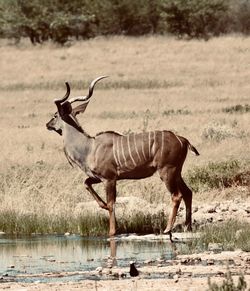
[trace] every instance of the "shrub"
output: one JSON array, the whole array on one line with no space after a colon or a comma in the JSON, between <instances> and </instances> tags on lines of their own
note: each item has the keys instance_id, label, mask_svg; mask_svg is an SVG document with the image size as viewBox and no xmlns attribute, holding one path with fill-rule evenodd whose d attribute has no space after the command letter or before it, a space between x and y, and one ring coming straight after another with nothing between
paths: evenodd
<instances>
[{"instance_id":1,"label":"shrub","mask_svg":"<svg viewBox=\"0 0 250 291\"><path fill-rule=\"evenodd\" d=\"M245 132L236 127L237 124L235 122L231 124L226 124L225 120L220 122L211 122L210 124L206 125L202 132L201 137L206 140L212 140L218 142L219 142L227 138L235 137L240 138L247 136ZM233 109L228 109L231 110L235 110Z\"/></svg>"},{"instance_id":2,"label":"shrub","mask_svg":"<svg viewBox=\"0 0 250 291\"><path fill-rule=\"evenodd\" d=\"M223 112L228 113L245 113L250 112L250 105L248 104L243 105L239 104L236 104L238 105L227 107L222 109Z\"/></svg>"},{"instance_id":3,"label":"shrub","mask_svg":"<svg viewBox=\"0 0 250 291\"><path fill-rule=\"evenodd\" d=\"M186 177L188 184L192 187L195 192L199 191L212 189L217 188L230 187L234 185L247 185L249 182L249 170L242 171L243 166L241 164L238 160L228 160L230 161L214 162L209 162L208 165L201 167L196 167L188 171Z\"/></svg>"},{"instance_id":4,"label":"shrub","mask_svg":"<svg viewBox=\"0 0 250 291\"><path fill-rule=\"evenodd\" d=\"M210 278L208 278L208 284L209 288L208 291L242 291L247 290L247 284L246 282L243 274L240 275L238 279L238 284L236 285L234 284L232 276L230 270L228 270L226 277L226 278L220 286L216 283L212 283ZM249 288L248 291L250 290Z\"/></svg>"},{"instance_id":5,"label":"shrub","mask_svg":"<svg viewBox=\"0 0 250 291\"><path fill-rule=\"evenodd\" d=\"M191 111L186 109L176 109L178 110L171 109L167 109L169 110L164 110L162 113L163 116L178 115L187 115L191 114Z\"/></svg>"},{"instance_id":6,"label":"shrub","mask_svg":"<svg viewBox=\"0 0 250 291\"><path fill-rule=\"evenodd\" d=\"M244 251L250 251L250 234L249 223L231 219L224 222L213 224L207 225L202 228L201 232L201 236L198 240L198 244L208 247L209 243L217 243L222 244L223 249L226 250L242 249Z\"/></svg>"},{"instance_id":7,"label":"shrub","mask_svg":"<svg viewBox=\"0 0 250 291\"><path fill-rule=\"evenodd\" d=\"M187 36L191 38L202 38L206 39L213 35L218 35L225 32L225 25L221 26L220 24L226 17L229 8L226 0L215 0L211 1L207 0L171 0L169 1L165 1L165 5L163 5L163 9L166 14L166 19L168 26L168 30L172 33L180 37Z\"/></svg>"},{"instance_id":8,"label":"shrub","mask_svg":"<svg viewBox=\"0 0 250 291\"><path fill-rule=\"evenodd\" d=\"M231 14L235 17L233 19L234 31L240 32L244 34L249 35L250 33L250 1L248 0L239 0L235 3L234 3Z\"/></svg>"}]
</instances>

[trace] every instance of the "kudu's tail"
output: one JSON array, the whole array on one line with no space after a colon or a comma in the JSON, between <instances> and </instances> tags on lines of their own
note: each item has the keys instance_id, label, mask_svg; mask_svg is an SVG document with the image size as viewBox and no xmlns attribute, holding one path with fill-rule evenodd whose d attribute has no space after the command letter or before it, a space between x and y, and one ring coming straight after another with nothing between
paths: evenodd
<instances>
[{"instance_id":1,"label":"kudu's tail","mask_svg":"<svg viewBox=\"0 0 250 291\"><path fill-rule=\"evenodd\" d=\"M194 146L189 143L191 142L188 142L188 149L192 152L197 156L199 156L200 155L198 151Z\"/></svg>"}]
</instances>

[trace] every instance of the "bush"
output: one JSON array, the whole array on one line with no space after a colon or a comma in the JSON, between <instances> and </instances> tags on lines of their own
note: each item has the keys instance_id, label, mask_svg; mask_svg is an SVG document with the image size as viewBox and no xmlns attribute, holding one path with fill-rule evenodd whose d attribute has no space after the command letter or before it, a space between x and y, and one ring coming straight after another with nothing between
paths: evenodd
<instances>
[{"instance_id":1,"label":"bush","mask_svg":"<svg viewBox=\"0 0 250 291\"><path fill-rule=\"evenodd\" d=\"M14 38L17 43L22 37L28 37L33 44L41 43L50 39L56 43L63 44L69 40L82 38L83 39L101 35L123 34L124 35L142 35L152 33L172 33L180 37L199 38L207 39L212 36L233 31L241 32L248 35L250 31L250 0L244 0L157 0L153 1L149 0L139 0L135 1L131 0L73 0L69 1L63 0L34 0L30 1L24 0L0 0L0 37Z\"/></svg>"},{"instance_id":2,"label":"bush","mask_svg":"<svg viewBox=\"0 0 250 291\"><path fill-rule=\"evenodd\" d=\"M209 287L208 291L242 291L247 290L247 284L246 282L243 274L240 275L238 279L238 284L236 285L234 284L232 276L230 271L228 270L226 277L225 281L224 279L222 285L220 286L216 283L212 283L210 278L208 278L208 283ZM250 290L249 288L248 291Z\"/></svg>"},{"instance_id":3,"label":"bush","mask_svg":"<svg viewBox=\"0 0 250 291\"><path fill-rule=\"evenodd\" d=\"M236 104L238 105L227 107L222 109L222 112L229 113L245 113L250 112L250 105L248 104L243 105L239 104Z\"/></svg>"},{"instance_id":4,"label":"bush","mask_svg":"<svg viewBox=\"0 0 250 291\"><path fill-rule=\"evenodd\" d=\"M188 171L186 177L188 183L194 191L198 192L199 191L213 189L226 187L230 187L234 185L247 185L249 182L249 170L242 170L243 166L239 161L235 160L228 160L230 161L216 162L209 162L208 165L201 167L196 167L193 169Z\"/></svg>"},{"instance_id":5,"label":"bush","mask_svg":"<svg viewBox=\"0 0 250 291\"><path fill-rule=\"evenodd\" d=\"M201 230L201 236L196 243L205 246L206 249L210 243L222 244L223 250L229 250L242 249L243 251L250 252L250 228L249 230L250 223L231 219L224 222L219 223L215 224L211 224L204 226Z\"/></svg>"},{"instance_id":6,"label":"bush","mask_svg":"<svg viewBox=\"0 0 250 291\"><path fill-rule=\"evenodd\" d=\"M235 121L229 124L227 124L225 120L221 120L220 122L212 122L206 125L203 130L201 136L204 140L209 140L219 142L228 138L233 138L231 137L238 138L243 138L247 136L247 133L243 130L237 127L237 122ZM233 113L234 112L238 112L242 111L243 112L248 109L241 107L228 107L230 108L222 109L222 111L227 112Z\"/></svg>"},{"instance_id":7,"label":"bush","mask_svg":"<svg viewBox=\"0 0 250 291\"><path fill-rule=\"evenodd\" d=\"M171 0L166 2L164 6L164 10L166 14L166 20L168 24L168 28L170 32L181 37L186 36L193 38L207 38L213 35L218 35L225 32L225 28L221 27L220 23L225 19L228 11L228 6L225 0L215 0L211 1L207 0Z\"/></svg>"}]
</instances>

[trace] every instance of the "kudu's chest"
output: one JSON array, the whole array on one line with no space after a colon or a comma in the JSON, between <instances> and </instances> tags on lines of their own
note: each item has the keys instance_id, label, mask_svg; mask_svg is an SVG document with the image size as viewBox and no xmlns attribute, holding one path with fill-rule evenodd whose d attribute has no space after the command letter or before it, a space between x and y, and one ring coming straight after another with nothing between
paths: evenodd
<instances>
[{"instance_id":1,"label":"kudu's chest","mask_svg":"<svg viewBox=\"0 0 250 291\"><path fill-rule=\"evenodd\" d=\"M64 151L67 159L72 166L74 165L78 166L81 170L85 172L87 176L91 177L95 177L94 173L92 172L89 161L89 157L91 156L91 143L84 141L80 142L82 143L72 143L74 142L66 143L64 145Z\"/></svg>"}]
</instances>

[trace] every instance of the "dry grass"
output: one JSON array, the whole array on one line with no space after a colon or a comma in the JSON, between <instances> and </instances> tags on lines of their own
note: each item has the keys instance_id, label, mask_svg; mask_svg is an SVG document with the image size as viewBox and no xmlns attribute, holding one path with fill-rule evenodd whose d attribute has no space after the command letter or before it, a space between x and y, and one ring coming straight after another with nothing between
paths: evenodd
<instances>
[{"instance_id":1,"label":"dry grass","mask_svg":"<svg viewBox=\"0 0 250 291\"><path fill-rule=\"evenodd\" d=\"M184 173L195 165L205 165L210 161L225 161L229 159L236 159L245 164L250 159L250 146L249 113L227 113L223 109L239 104L244 105L250 103L249 93L250 89L249 77L250 39L237 36L230 36L212 39L208 42L194 40L184 41L159 36L155 37L127 38L123 37L99 38L76 43L69 47L57 47L51 44L35 47L22 43L17 47L0 43L1 69L0 99L1 103L1 130L0 197L1 209L9 209L19 212L41 213L45 215L61 215L73 213L79 203L93 200L83 188L84 175L77 169L72 169L67 163L62 150L62 141L59 136L46 130L45 124L56 109L52 100L65 94L64 82L68 80L72 85L72 96L86 92L86 83L97 76L104 74L111 76L97 86L94 96L85 114L79 117L82 125L88 133L93 135L99 131L114 130L124 133L131 131L137 132L143 130L170 129L186 137L197 147L201 154L199 159L189 154L184 169ZM140 181L124 181L119 184L118 189L119 196L136 196L149 202L169 206L169 196L157 175L149 179ZM218 139L206 135L209 128L222 132L223 138ZM98 191L104 196L103 186L97 186Z\"/></svg>"}]
</instances>

